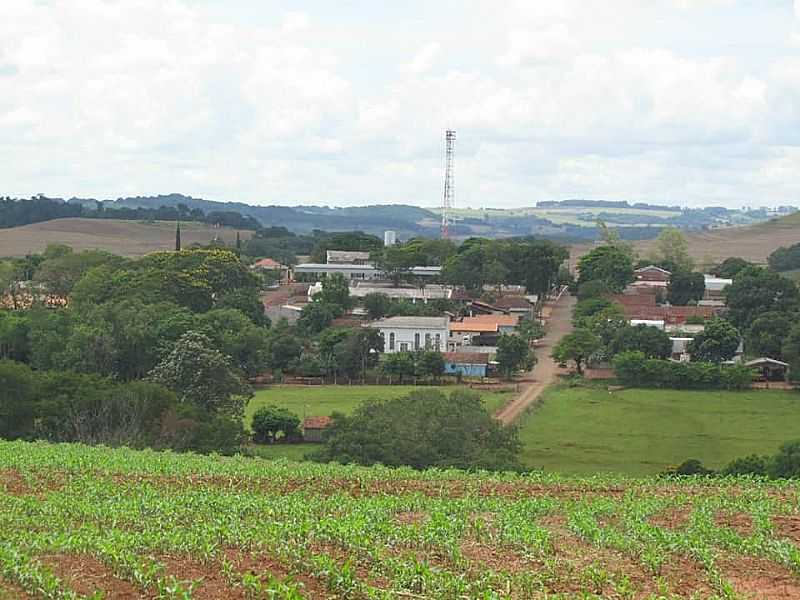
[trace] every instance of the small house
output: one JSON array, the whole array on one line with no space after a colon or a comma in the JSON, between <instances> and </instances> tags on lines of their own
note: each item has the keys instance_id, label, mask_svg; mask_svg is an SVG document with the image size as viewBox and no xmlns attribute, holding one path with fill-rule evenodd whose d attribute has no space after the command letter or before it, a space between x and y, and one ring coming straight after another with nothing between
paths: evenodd
<instances>
[{"instance_id":1,"label":"small house","mask_svg":"<svg viewBox=\"0 0 800 600\"><path fill-rule=\"evenodd\" d=\"M752 368L758 372L762 380L767 381L785 381L788 374L789 364L785 362L767 357L762 357L746 362L745 366Z\"/></svg>"},{"instance_id":2,"label":"small house","mask_svg":"<svg viewBox=\"0 0 800 600\"><path fill-rule=\"evenodd\" d=\"M329 427L332 422L331 416L313 416L311 417L306 417L303 422L303 439L305 442L316 443L321 443L323 440L323 432Z\"/></svg>"},{"instance_id":3,"label":"small house","mask_svg":"<svg viewBox=\"0 0 800 600\"><path fill-rule=\"evenodd\" d=\"M445 373L453 375L459 374L463 376L474 377L486 377L488 373L490 356L488 353L466 352L447 352L443 354L445 366Z\"/></svg>"}]
</instances>

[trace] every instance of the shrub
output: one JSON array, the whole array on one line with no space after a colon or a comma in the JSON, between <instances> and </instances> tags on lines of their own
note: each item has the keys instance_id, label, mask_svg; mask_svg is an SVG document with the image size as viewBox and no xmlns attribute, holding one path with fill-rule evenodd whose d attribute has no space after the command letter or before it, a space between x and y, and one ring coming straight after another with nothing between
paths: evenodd
<instances>
[{"instance_id":1,"label":"shrub","mask_svg":"<svg viewBox=\"0 0 800 600\"><path fill-rule=\"evenodd\" d=\"M742 475L750 475L767 476L771 458L767 456L761 456L753 454L749 456L732 460L722 471L723 475L737 476Z\"/></svg>"}]
</instances>

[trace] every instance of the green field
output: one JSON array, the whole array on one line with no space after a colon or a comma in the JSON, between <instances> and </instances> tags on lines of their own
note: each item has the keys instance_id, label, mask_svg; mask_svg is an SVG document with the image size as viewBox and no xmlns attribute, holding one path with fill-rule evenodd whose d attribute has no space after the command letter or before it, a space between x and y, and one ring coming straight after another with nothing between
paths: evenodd
<instances>
[{"instance_id":1,"label":"green field","mask_svg":"<svg viewBox=\"0 0 800 600\"><path fill-rule=\"evenodd\" d=\"M269 599L431 600L594 599L634 600L800 598L800 524L798 483L735 479L671 481L602 476L581 479L538 472L528 475L425 471L214 457L76 445L0 441L0 597L75 600L157 598L166 600Z\"/></svg>"},{"instance_id":2,"label":"green field","mask_svg":"<svg viewBox=\"0 0 800 600\"><path fill-rule=\"evenodd\" d=\"M779 391L720 392L716 391L628 390L610 392L604 389L555 387L547 391L541 405L523 418L521 436L524 443L523 461L528 467L573 474L601 472L616 472L632 475L656 474L689 458L700 459L707 467L719 468L733 459L753 453L773 454L783 442L800 438L800 393Z\"/></svg>"},{"instance_id":3,"label":"green field","mask_svg":"<svg viewBox=\"0 0 800 600\"><path fill-rule=\"evenodd\" d=\"M249 425L255 412L259 407L270 404L286 408L301 418L308 416L327 416L334 412L350 413L365 400L373 399L401 397L415 390L439 389L447 393L459 388L455 386L419 386L401 385L385 386L369 385L348 385L292 386L275 385L256 391L255 397L248 404L245 415L245 422ZM512 397L510 392L481 392L487 410L493 413Z\"/></svg>"}]
</instances>

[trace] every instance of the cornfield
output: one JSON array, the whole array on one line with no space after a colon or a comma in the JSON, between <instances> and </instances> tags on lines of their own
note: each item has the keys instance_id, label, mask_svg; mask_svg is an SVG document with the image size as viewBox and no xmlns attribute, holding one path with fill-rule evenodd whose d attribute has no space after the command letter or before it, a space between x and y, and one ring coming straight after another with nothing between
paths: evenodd
<instances>
[{"instance_id":1,"label":"cornfield","mask_svg":"<svg viewBox=\"0 0 800 600\"><path fill-rule=\"evenodd\" d=\"M548 474L512 475L301 464L236 457L226 458L41 443L0 442L0 598L240 598L244 599L361 598L499 599L506 598L800 598L800 520L797 484L746 479L637 480L614 477L568 478Z\"/></svg>"}]
</instances>

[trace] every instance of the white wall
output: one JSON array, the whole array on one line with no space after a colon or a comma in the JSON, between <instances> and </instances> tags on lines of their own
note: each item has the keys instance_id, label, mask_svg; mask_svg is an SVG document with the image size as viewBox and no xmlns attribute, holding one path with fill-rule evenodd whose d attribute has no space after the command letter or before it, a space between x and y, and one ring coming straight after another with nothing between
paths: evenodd
<instances>
[{"instance_id":1,"label":"white wall","mask_svg":"<svg viewBox=\"0 0 800 600\"><path fill-rule=\"evenodd\" d=\"M407 351L415 351L415 334L419 334L419 349L425 349L425 339L426 334L430 335L431 341L431 349L435 349L435 339L436 334L440 334L440 344L439 351L447 351L448 332L447 328L435 329L437 328L421 328L417 329L405 328L393 328L381 327L380 330L384 337L384 352L388 353L392 353L401 351L401 344L407 344ZM394 334L394 348L391 348L390 342L392 334Z\"/></svg>"}]
</instances>

